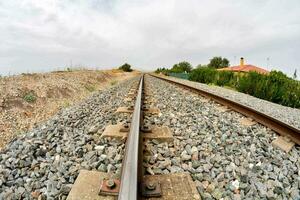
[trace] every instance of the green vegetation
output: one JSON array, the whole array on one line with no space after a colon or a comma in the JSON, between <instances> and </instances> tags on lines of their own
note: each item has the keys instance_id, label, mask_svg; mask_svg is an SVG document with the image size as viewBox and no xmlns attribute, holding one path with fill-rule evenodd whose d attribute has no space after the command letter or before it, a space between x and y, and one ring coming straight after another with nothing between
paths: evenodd
<instances>
[{"instance_id":1,"label":"green vegetation","mask_svg":"<svg viewBox=\"0 0 300 200\"><path fill-rule=\"evenodd\" d=\"M246 73L235 73L231 71L218 71L217 69L229 66L229 60L221 57L213 57L208 65L198 65L194 70L190 63L184 61L174 65L171 69L163 68L159 68L154 72L167 75L207 84L220 86L241 92L279 104L291 107L300 108L300 82L296 80L297 78L297 71L295 71L292 78L287 77L285 74L279 71L273 71L266 75L254 72Z\"/></svg>"},{"instance_id":2,"label":"green vegetation","mask_svg":"<svg viewBox=\"0 0 300 200\"><path fill-rule=\"evenodd\" d=\"M291 107L300 108L300 82L292 79L287 76L281 72L277 71L270 71L272 72L268 75L259 74L254 72L250 72L247 76L240 77L239 81L236 87L238 91L246 93L259 98L283 105Z\"/></svg>"},{"instance_id":3,"label":"green vegetation","mask_svg":"<svg viewBox=\"0 0 300 200\"><path fill-rule=\"evenodd\" d=\"M204 68L199 68L195 69L190 73L189 80L195 81L208 84L216 84L214 85L229 87L235 89L240 92L246 93L253 96L283 105L291 107L300 108L300 82L288 77L281 72L277 71L273 71L268 75L260 74L255 72L251 72L246 74L235 74L229 71L218 71L214 69L206 67Z\"/></svg>"},{"instance_id":4,"label":"green vegetation","mask_svg":"<svg viewBox=\"0 0 300 200\"><path fill-rule=\"evenodd\" d=\"M208 63L208 67L213 68L217 68L215 69L227 67L229 66L229 60L225 58L219 57L215 57L211 59L209 65Z\"/></svg>"},{"instance_id":5,"label":"green vegetation","mask_svg":"<svg viewBox=\"0 0 300 200\"><path fill-rule=\"evenodd\" d=\"M130 65L126 63L124 64L123 65L119 67L119 69L125 71L126 72L130 72L134 70L131 69L131 65Z\"/></svg>"},{"instance_id":6,"label":"green vegetation","mask_svg":"<svg viewBox=\"0 0 300 200\"><path fill-rule=\"evenodd\" d=\"M35 102L37 98L34 92L33 91L29 91L31 92L26 93L23 97L24 100L29 103L34 103Z\"/></svg>"},{"instance_id":7,"label":"green vegetation","mask_svg":"<svg viewBox=\"0 0 300 200\"><path fill-rule=\"evenodd\" d=\"M90 84L86 84L84 87L90 92L92 92L96 90L96 89L95 85Z\"/></svg>"},{"instance_id":8,"label":"green vegetation","mask_svg":"<svg viewBox=\"0 0 300 200\"><path fill-rule=\"evenodd\" d=\"M192 68L192 65L189 63L185 61L181 62L177 64L173 65L173 66L169 71L169 72L176 73L186 73L184 72L188 73L191 72Z\"/></svg>"},{"instance_id":9,"label":"green vegetation","mask_svg":"<svg viewBox=\"0 0 300 200\"><path fill-rule=\"evenodd\" d=\"M113 80L110 82L110 86L111 84L112 86L117 84L119 82L117 80Z\"/></svg>"},{"instance_id":10,"label":"green vegetation","mask_svg":"<svg viewBox=\"0 0 300 200\"><path fill-rule=\"evenodd\" d=\"M71 67L70 69L68 66L67 70L68 72L72 72L73 71Z\"/></svg>"},{"instance_id":11,"label":"green vegetation","mask_svg":"<svg viewBox=\"0 0 300 200\"><path fill-rule=\"evenodd\" d=\"M195 69L190 73L189 80L190 80L203 83L210 84L208 83L213 83L216 77L216 70L211 68L205 67L200 67Z\"/></svg>"},{"instance_id":12,"label":"green vegetation","mask_svg":"<svg viewBox=\"0 0 300 200\"><path fill-rule=\"evenodd\" d=\"M189 62L183 61L173 65L171 69L165 68L166 67L160 68L156 68L158 69L154 72L157 73L162 73L166 75L168 75L171 73L176 76L175 73L191 73L193 69L192 65ZM226 58L219 57L215 57L211 59L210 58L210 63L207 65L202 65L200 64L195 67L195 69L211 68L214 69L225 67L228 67L229 65L229 60Z\"/></svg>"},{"instance_id":13,"label":"green vegetation","mask_svg":"<svg viewBox=\"0 0 300 200\"><path fill-rule=\"evenodd\" d=\"M185 61L181 62L177 63L179 64L174 64L172 68L170 69L164 68L166 67L160 68L156 68L158 69L154 72L157 73L162 73L166 75L170 75L171 74L175 76L181 76L180 74L186 73L190 73L191 72L193 68L191 64ZM188 75L184 75L184 77L186 76Z\"/></svg>"},{"instance_id":14,"label":"green vegetation","mask_svg":"<svg viewBox=\"0 0 300 200\"><path fill-rule=\"evenodd\" d=\"M216 85L222 86L235 87L235 84L237 81L238 76L235 76L233 72L231 71L217 71L217 76L215 82Z\"/></svg>"},{"instance_id":15,"label":"green vegetation","mask_svg":"<svg viewBox=\"0 0 300 200\"><path fill-rule=\"evenodd\" d=\"M64 100L61 107L64 108L70 107L71 105L70 101L66 99L67 100Z\"/></svg>"},{"instance_id":16,"label":"green vegetation","mask_svg":"<svg viewBox=\"0 0 300 200\"><path fill-rule=\"evenodd\" d=\"M162 73L166 75L167 75L167 74L169 70L163 67L164 68L157 68L155 72L156 73Z\"/></svg>"},{"instance_id":17,"label":"green vegetation","mask_svg":"<svg viewBox=\"0 0 300 200\"><path fill-rule=\"evenodd\" d=\"M297 70L296 68L293 75L293 79L297 79Z\"/></svg>"}]
</instances>

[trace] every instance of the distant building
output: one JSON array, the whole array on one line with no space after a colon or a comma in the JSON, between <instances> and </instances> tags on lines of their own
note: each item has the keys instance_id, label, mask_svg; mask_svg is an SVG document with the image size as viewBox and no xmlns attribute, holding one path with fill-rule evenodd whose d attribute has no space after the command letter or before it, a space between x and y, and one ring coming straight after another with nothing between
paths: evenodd
<instances>
[{"instance_id":1,"label":"distant building","mask_svg":"<svg viewBox=\"0 0 300 200\"><path fill-rule=\"evenodd\" d=\"M226 71L241 72L246 73L251 71L255 71L255 72L263 74L269 74L269 71L259 67L252 65L248 64L246 65L244 64L244 60L243 56L240 60L240 65L236 66L234 66L218 69L220 71Z\"/></svg>"}]
</instances>

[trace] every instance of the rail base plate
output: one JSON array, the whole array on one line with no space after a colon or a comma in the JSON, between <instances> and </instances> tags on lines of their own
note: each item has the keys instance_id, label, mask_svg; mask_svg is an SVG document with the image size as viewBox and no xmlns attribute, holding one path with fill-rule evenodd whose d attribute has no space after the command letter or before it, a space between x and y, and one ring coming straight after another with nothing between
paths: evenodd
<instances>
[{"instance_id":1,"label":"rail base plate","mask_svg":"<svg viewBox=\"0 0 300 200\"><path fill-rule=\"evenodd\" d=\"M155 103L158 101L154 98L149 96L144 96L144 103L151 104L151 103Z\"/></svg>"},{"instance_id":2,"label":"rail base plate","mask_svg":"<svg viewBox=\"0 0 300 200\"><path fill-rule=\"evenodd\" d=\"M123 126L122 124L118 124L116 125L108 125L105 129L101 136L102 137L109 137L113 138L120 139L127 137L127 132L122 131Z\"/></svg>"},{"instance_id":3,"label":"rail base plate","mask_svg":"<svg viewBox=\"0 0 300 200\"><path fill-rule=\"evenodd\" d=\"M281 136L278 137L278 138L273 141L272 140L272 145L275 147L277 147L288 153L293 147L296 144L289 139L289 138Z\"/></svg>"},{"instance_id":4,"label":"rail base plate","mask_svg":"<svg viewBox=\"0 0 300 200\"><path fill-rule=\"evenodd\" d=\"M256 124L257 122L253 120L250 118L243 118L240 120L240 124L241 124L245 126L251 126Z\"/></svg>"},{"instance_id":5,"label":"rail base plate","mask_svg":"<svg viewBox=\"0 0 300 200\"><path fill-rule=\"evenodd\" d=\"M66 200L114 200L116 196L100 196L99 193L99 189L101 185L101 180L107 179L110 178L108 173L106 173L95 171L81 170Z\"/></svg>"},{"instance_id":6,"label":"rail base plate","mask_svg":"<svg viewBox=\"0 0 300 200\"><path fill-rule=\"evenodd\" d=\"M175 174L157 175L147 175L143 177L145 182L146 181L153 181L158 182L160 183L161 191L161 197L142 197L143 200L199 200L201 199L199 194L193 181L190 175L186 173L173 173Z\"/></svg>"},{"instance_id":7,"label":"rail base plate","mask_svg":"<svg viewBox=\"0 0 300 200\"><path fill-rule=\"evenodd\" d=\"M127 96L128 97L135 97L137 95L137 91L132 91L128 93Z\"/></svg>"},{"instance_id":8,"label":"rail base plate","mask_svg":"<svg viewBox=\"0 0 300 200\"><path fill-rule=\"evenodd\" d=\"M142 133L144 140L147 139L154 139L158 140L162 142L172 142L174 140L173 135L169 127L165 126L159 127L155 126L154 128L153 126L150 133Z\"/></svg>"},{"instance_id":9,"label":"rail base plate","mask_svg":"<svg viewBox=\"0 0 300 200\"><path fill-rule=\"evenodd\" d=\"M159 127L155 126L154 128L153 126L150 133L145 133L141 131L142 137L145 139L143 140L150 139L155 139L162 142L171 142L174 140L173 135L171 131L168 126ZM105 129L101 136L102 137L107 137L119 139L121 140L122 139L127 138L128 132L124 131L122 131L123 126L122 124L118 124L116 125L108 125Z\"/></svg>"},{"instance_id":10,"label":"rail base plate","mask_svg":"<svg viewBox=\"0 0 300 200\"><path fill-rule=\"evenodd\" d=\"M220 106L216 108L219 112L226 112L231 110L226 106Z\"/></svg>"},{"instance_id":11,"label":"rail base plate","mask_svg":"<svg viewBox=\"0 0 300 200\"><path fill-rule=\"evenodd\" d=\"M116 112L117 113L133 113L133 109L132 109L129 107L119 107Z\"/></svg>"},{"instance_id":12,"label":"rail base plate","mask_svg":"<svg viewBox=\"0 0 300 200\"><path fill-rule=\"evenodd\" d=\"M145 110L144 111L145 114L156 115L160 115L161 113L159 109L160 108L153 107L151 107Z\"/></svg>"},{"instance_id":13,"label":"rail base plate","mask_svg":"<svg viewBox=\"0 0 300 200\"><path fill-rule=\"evenodd\" d=\"M126 102L132 102L134 99L135 98L127 97L123 100Z\"/></svg>"}]
</instances>

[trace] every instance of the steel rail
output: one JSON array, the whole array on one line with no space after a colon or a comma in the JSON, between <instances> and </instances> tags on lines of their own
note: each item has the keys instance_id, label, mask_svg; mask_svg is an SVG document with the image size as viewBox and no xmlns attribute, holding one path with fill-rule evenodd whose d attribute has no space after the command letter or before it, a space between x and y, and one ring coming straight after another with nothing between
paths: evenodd
<instances>
[{"instance_id":1,"label":"steel rail","mask_svg":"<svg viewBox=\"0 0 300 200\"><path fill-rule=\"evenodd\" d=\"M135 103L134 110L132 117L129 134L128 133L125 150L125 155L123 160L122 167L121 183L118 198L118 200L136 200L138 197L138 170L139 138L140 126L141 108L142 98L143 78L143 74L140 80L139 87Z\"/></svg>"},{"instance_id":2,"label":"steel rail","mask_svg":"<svg viewBox=\"0 0 300 200\"><path fill-rule=\"evenodd\" d=\"M300 145L300 130L281 121L263 113L252 108L241 104L236 102L220 96L200 89L194 86L185 84L181 82L164 77L152 74L148 74L159 79L167 81L171 83L176 84L181 86L192 90L207 98L209 98L218 103L226 106L237 112L238 112L248 117L250 117L256 121L273 130L281 135L290 137L291 140L297 144Z\"/></svg>"}]
</instances>

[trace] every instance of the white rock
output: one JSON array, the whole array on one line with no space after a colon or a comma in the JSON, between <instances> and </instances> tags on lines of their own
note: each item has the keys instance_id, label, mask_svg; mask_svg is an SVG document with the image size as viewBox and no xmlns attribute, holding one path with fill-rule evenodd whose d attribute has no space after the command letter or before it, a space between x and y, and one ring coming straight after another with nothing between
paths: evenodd
<instances>
[{"instance_id":1,"label":"white rock","mask_svg":"<svg viewBox=\"0 0 300 200\"><path fill-rule=\"evenodd\" d=\"M95 150L104 150L105 148L105 146L95 146Z\"/></svg>"},{"instance_id":2,"label":"white rock","mask_svg":"<svg viewBox=\"0 0 300 200\"><path fill-rule=\"evenodd\" d=\"M198 148L195 146L194 145L191 149L191 153L194 154L192 153L198 152Z\"/></svg>"},{"instance_id":3,"label":"white rock","mask_svg":"<svg viewBox=\"0 0 300 200\"><path fill-rule=\"evenodd\" d=\"M236 180L232 182L232 186L236 189L239 189L239 182L240 181Z\"/></svg>"}]
</instances>

